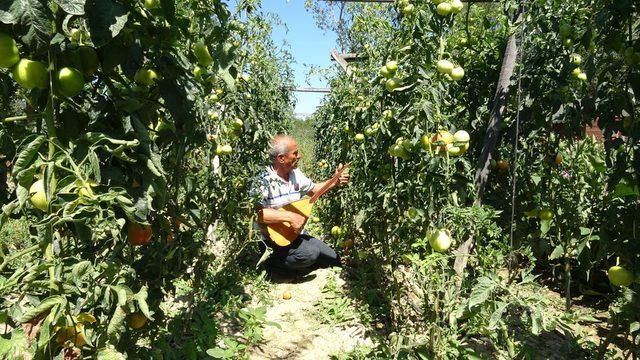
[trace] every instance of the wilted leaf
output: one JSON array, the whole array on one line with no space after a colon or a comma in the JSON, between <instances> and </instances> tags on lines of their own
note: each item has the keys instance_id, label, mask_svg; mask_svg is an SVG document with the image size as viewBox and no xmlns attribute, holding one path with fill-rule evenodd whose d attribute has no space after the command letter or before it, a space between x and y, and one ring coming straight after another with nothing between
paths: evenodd
<instances>
[{"instance_id":1,"label":"wilted leaf","mask_svg":"<svg viewBox=\"0 0 640 360\"><path fill-rule=\"evenodd\" d=\"M21 323L25 323L30 321L42 314L47 312L56 305L60 304L61 305L66 302L66 298L62 296L58 295L54 295L49 297L44 300L37 306L25 312L22 316L18 321Z\"/></svg>"}]
</instances>

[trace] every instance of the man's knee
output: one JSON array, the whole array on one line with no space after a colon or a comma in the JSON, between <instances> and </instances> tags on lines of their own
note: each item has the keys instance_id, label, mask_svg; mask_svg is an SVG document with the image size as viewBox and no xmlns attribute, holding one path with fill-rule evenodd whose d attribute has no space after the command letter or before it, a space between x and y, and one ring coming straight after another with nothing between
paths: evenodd
<instances>
[{"instance_id":1,"label":"man's knee","mask_svg":"<svg viewBox=\"0 0 640 360\"><path fill-rule=\"evenodd\" d=\"M313 265L317 260L320 254L320 250L315 247L306 247L302 249L299 249L293 254L287 257L287 265L295 267L307 267Z\"/></svg>"}]
</instances>

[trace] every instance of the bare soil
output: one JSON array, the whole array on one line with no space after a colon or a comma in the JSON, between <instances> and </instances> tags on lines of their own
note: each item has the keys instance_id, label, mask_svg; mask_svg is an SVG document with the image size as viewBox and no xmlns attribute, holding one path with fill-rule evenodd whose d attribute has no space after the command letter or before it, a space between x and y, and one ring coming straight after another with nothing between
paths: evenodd
<instances>
[{"instance_id":1,"label":"bare soil","mask_svg":"<svg viewBox=\"0 0 640 360\"><path fill-rule=\"evenodd\" d=\"M267 311L265 320L279 323L281 330L274 326L268 326L264 331L264 342L249 350L249 359L328 359L350 351L361 345L373 347L372 340L366 336L366 327L356 319L336 326L323 322L313 313L318 311L316 305L331 294L321 292L330 277L334 277L338 289L344 287L345 283L338 274L334 273L342 270L318 269L300 279L275 278L270 294L273 304ZM283 299L284 292L291 293L291 298L287 300Z\"/></svg>"}]
</instances>

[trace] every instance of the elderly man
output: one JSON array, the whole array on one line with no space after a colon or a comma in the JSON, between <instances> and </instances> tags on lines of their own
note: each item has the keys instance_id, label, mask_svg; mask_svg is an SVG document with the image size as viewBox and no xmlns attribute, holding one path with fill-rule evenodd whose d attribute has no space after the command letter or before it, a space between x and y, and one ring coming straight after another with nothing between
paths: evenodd
<instances>
[{"instance_id":1,"label":"elderly man","mask_svg":"<svg viewBox=\"0 0 640 360\"><path fill-rule=\"evenodd\" d=\"M298 200L307 195L311 196L322 188L329 180L317 184L305 176L297 167L298 162L302 156L299 151L298 146L294 138L286 135L277 135L271 141L269 151L269 157L272 163L260 176L260 186L261 202L257 204L258 220L267 244L274 250L269 260L272 265L287 270L304 270L309 269L313 266L331 266L340 264L340 258L327 244L311 236L304 231L306 217L290 211L278 211L280 207ZM278 246L269 239L264 230L266 225L279 223L288 222L298 236L289 246ZM349 173L343 172L334 186L348 183ZM343 167L340 163L337 172Z\"/></svg>"}]
</instances>

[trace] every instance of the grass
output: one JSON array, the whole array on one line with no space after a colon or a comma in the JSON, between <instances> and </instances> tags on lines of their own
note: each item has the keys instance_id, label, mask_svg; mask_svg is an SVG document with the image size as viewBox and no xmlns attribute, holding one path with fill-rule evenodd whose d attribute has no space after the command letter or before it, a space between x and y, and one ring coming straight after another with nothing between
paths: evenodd
<instances>
[{"instance_id":1,"label":"grass","mask_svg":"<svg viewBox=\"0 0 640 360\"><path fill-rule=\"evenodd\" d=\"M29 222L25 219L9 219L0 230L0 247L4 252L13 253L29 247L34 244L34 243L30 236L29 229ZM29 256L23 256L14 260L10 267L15 268L27 263L30 258Z\"/></svg>"},{"instance_id":2,"label":"grass","mask_svg":"<svg viewBox=\"0 0 640 360\"><path fill-rule=\"evenodd\" d=\"M313 127L313 123L309 120L305 120L295 119L293 122L292 133L291 135L296 139L300 151L303 156L299 166L303 173L308 174L312 173L316 162L315 149L315 131Z\"/></svg>"}]
</instances>

